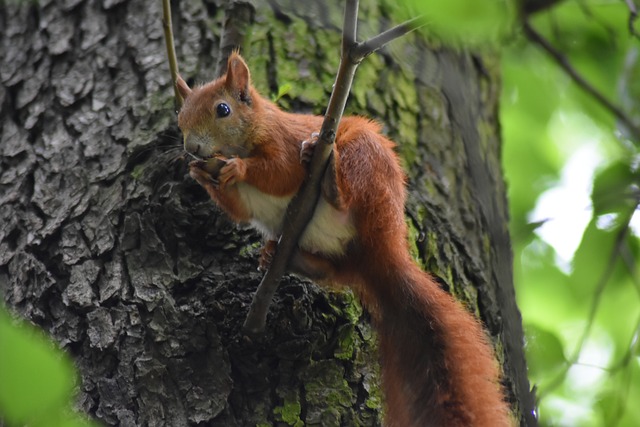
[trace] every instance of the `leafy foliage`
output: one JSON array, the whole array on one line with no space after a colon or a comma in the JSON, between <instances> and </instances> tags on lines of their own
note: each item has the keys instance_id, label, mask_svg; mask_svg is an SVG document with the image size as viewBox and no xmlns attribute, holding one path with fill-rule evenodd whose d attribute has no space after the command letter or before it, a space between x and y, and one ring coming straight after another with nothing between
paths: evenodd
<instances>
[{"instance_id":1,"label":"leafy foliage","mask_svg":"<svg viewBox=\"0 0 640 427\"><path fill-rule=\"evenodd\" d=\"M515 270L518 300L525 324L531 383L538 387L540 425L637 426L638 415L635 402L640 394L639 364L637 341L640 324L640 278L638 274L638 209L640 181L638 141L625 139L630 135L601 104L585 93L546 53L523 37L507 48L503 57L504 89L501 115L505 138L504 166L508 181L512 220L511 228L516 258ZM624 83L625 75L637 75L639 68L631 70L629 58L637 54L639 44L625 27L630 13L623 2L565 1L531 18L531 25L563 55L577 72L612 103L625 106L631 118L640 105L640 98L629 92L617 94L617 88L629 86ZM532 214L542 199L565 179L591 173L589 201L583 206L572 206L568 195L540 218ZM590 212L591 217L582 232L582 238L570 259L561 260L554 242L569 237L569 229L582 226L568 217L565 228L551 236L544 228L560 220L565 213L581 211ZM585 148L597 153L595 169L586 164L565 168Z\"/></svg>"},{"instance_id":2,"label":"leafy foliage","mask_svg":"<svg viewBox=\"0 0 640 427\"><path fill-rule=\"evenodd\" d=\"M461 0L442 2L407 1L414 10L424 13L429 22L424 30L429 37L466 46L488 43L501 50L504 88L500 112L504 135L503 165L508 182L518 304L523 314L530 379L537 389L541 425L572 426L635 426L640 415L636 402L640 396L640 356L638 337L640 330L640 274L638 270L640 221L638 206L640 199L640 135L621 121L621 113L638 128L640 121L640 38L629 27L631 2L584 0L547 1L521 0L521 15L516 21L514 2ZM543 45L526 27L525 22L547 43ZM614 108L604 105L607 99Z\"/></svg>"},{"instance_id":3,"label":"leafy foliage","mask_svg":"<svg viewBox=\"0 0 640 427\"><path fill-rule=\"evenodd\" d=\"M73 413L70 403L74 386L74 372L72 364L64 354L54 348L42 333L24 324L16 324L4 309L0 307L0 349L10 349L10 351L0 351L0 413L9 426L27 425L37 427L41 426L66 427L88 427L94 424Z\"/></svg>"},{"instance_id":4,"label":"leafy foliage","mask_svg":"<svg viewBox=\"0 0 640 427\"><path fill-rule=\"evenodd\" d=\"M510 30L515 19L516 5L513 0L487 0L481 1L459 0L449 0L445 2L417 0L407 0L406 3L410 8L423 14L427 18L426 32L448 43L475 45L495 41L506 36Z\"/></svg>"}]
</instances>

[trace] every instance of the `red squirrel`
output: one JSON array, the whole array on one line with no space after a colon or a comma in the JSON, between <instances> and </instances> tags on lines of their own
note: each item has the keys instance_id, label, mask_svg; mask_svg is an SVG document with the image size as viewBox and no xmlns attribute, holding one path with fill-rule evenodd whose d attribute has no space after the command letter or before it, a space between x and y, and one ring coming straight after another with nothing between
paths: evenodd
<instances>
[{"instance_id":1,"label":"red squirrel","mask_svg":"<svg viewBox=\"0 0 640 427\"><path fill-rule=\"evenodd\" d=\"M331 162L323 179L322 194L313 217L302 236L290 269L315 280L351 286L370 313L378 333L386 409L385 425L398 427L457 426L497 427L514 425L499 380L499 369L491 347L479 322L417 265L410 254L404 212L406 179L391 141L382 134L379 124L365 117L342 117L336 136ZM260 261L263 267L268 263L276 241L282 232L285 210L305 178L307 164L316 140L309 135L321 129L322 116L287 113L260 95L251 84L249 68L237 52L229 56L226 74L213 82L191 89L180 76L175 84L184 100L177 122L183 133L185 150L200 160L190 162L189 173L234 221L251 224L262 233L267 241Z\"/></svg>"}]
</instances>

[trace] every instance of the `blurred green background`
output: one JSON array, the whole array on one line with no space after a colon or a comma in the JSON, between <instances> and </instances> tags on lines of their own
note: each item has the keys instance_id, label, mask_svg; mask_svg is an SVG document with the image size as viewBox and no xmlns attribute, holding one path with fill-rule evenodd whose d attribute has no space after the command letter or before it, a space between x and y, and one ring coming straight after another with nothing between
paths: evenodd
<instances>
[{"instance_id":1,"label":"blurred green background","mask_svg":"<svg viewBox=\"0 0 640 427\"><path fill-rule=\"evenodd\" d=\"M502 63L504 83L501 109L504 143L503 164L509 187L512 238L515 258L515 280L518 302L523 315L531 383L537 387L541 426L639 426L640 420L640 353L637 342L640 323L640 278L638 274L640 219L637 208L640 200L639 136L625 129L613 115L584 91L553 61L548 53L523 37L505 48ZM565 57L577 72L636 123L640 123L640 39L631 35L628 26L630 12L626 1L565 1L531 18L531 25Z\"/></svg>"},{"instance_id":2,"label":"blurred green background","mask_svg":"<svg viewBox=\"0 0 640 427\"><path fill-rule=\"evenodd\" d=\"M508 184L517 301L523 315L530 382L537 390L541 426L639 426L640 418L640 350L637 337L640 329L640 276L638 271L640 224L638 205L640 198L640 37L634 33L640 28L630 17L639 5L637 0L488 0L484 1L454 0L444 2L407 0L410 10L424 13L428 20L427 37L436 37L474 49L500 51L503 81L503 91L500 108L503 131L503 166ZM636 128L631 130L591 94L587 93L538 41L540 37L596 92L611 102ZM525 19L538 36L525 32Z\"/></svg>"}]
</instances>

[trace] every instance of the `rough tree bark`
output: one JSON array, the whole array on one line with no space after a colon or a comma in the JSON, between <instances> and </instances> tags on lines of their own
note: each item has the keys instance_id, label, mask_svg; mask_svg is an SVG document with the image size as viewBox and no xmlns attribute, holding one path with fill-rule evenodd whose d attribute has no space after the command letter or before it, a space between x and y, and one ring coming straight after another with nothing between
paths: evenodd
<instances>
[{"instance_id":1,"label":"rough tree bark","mask_svg":"<svg viewBox=\"0 0 640 427\"><path fill-rule=\"evenodd\" d=\"M38 1L0 1L0 137L0 291L10 310L45 328L75 359L82 375L78 407L108 425L212 425L216 426L281 425L379 425L381 421L375 338L362 310L349 292L322 290L306 280L286 276L276 296L265 336L258 342L245 341L240 329L260 276L255 267L259 237L247 229L231 225L186 172L186 159L182 158L162 35L160 2L136 0L42 0ZM532 409L522 348L522 331L513 291L505 193L500 164L500 141L497 111L500 85L496 57L427 46L412 36L365 60L357 73L348 112L369 115L383 122L389 135L397 141L409 174L410 201L407 210L417 254L428 270L483 318L496 346L505 370L505 384L524 425L533 425ZM275 1L256 7L244 50L258 88L269 95L290 82L290 92L280 101L285 108L323 113L338 61L342 3ZM174 4L176 43L183 76L201 83L215 73L224 9L223 0L183 0ZM361 35L374 34L389 26L384 6L361 5Z\"/></svg>"}]
</instances>

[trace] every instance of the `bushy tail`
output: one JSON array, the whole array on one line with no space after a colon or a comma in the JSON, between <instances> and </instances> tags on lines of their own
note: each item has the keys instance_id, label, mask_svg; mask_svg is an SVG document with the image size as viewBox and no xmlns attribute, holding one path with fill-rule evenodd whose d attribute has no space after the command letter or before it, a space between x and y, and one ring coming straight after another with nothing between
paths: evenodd
<instances>
[{"instance_id":1,"label":"bushy tail","mask_svg":"<svg viewBox=\"0 0 640 427\"><path fill-rule=\"evenodd\" d=\"M388 269L371 268L371 263L365 279L367 292L379 334L382 370L387 405L386 425L397 427L451 426L497 427L513 425L499 382L498 366L480 323L411 260L407 253L406 259L383 263ZM388 270L390 265L399 267Z\"/></svg>"}]
</instances>

